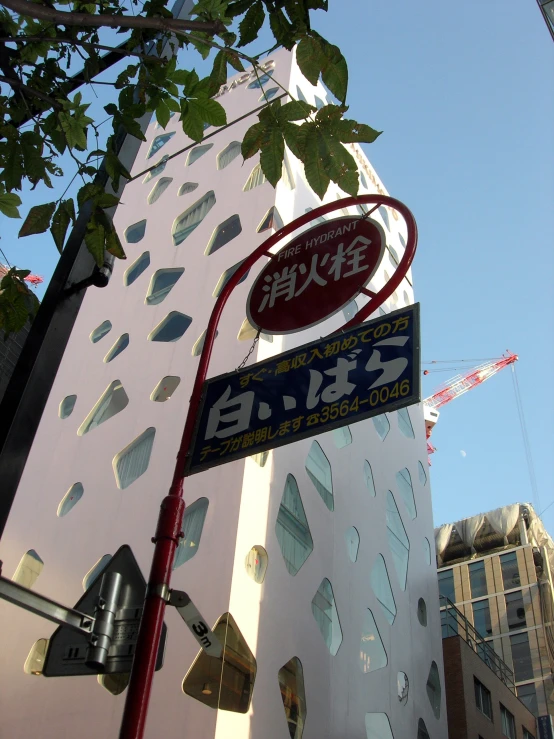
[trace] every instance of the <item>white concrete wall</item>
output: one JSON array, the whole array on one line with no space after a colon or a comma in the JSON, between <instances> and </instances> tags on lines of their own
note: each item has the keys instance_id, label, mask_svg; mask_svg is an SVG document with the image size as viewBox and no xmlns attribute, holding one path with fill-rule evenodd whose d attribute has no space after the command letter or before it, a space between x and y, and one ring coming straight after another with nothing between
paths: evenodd
<instances>
[{"instance_id":1,"label":"white concrete wall","mask_svg":"<svg viewBox=\"0 0 554 739\"><path fill-rule=\"evenodd\" d=\"M352 426L353 444L337 450L330 432L317 437L332 466L336 510L329 512L304 470L311 439L272 451L264 469L249 459L215 468L184 481L187 505L204 495L210 503L197 556L175 571L172 586L189 592L211 624L229 609L258 661L251 709L246 715L214 711L182 693L181 682L197 654L196 644L176 614L168 610L169 639L163 671L156 674L147 731L149 738L289 739L276 673L293 655L303 662L307 707L304 739L365 738L364 716L368 712L387 712L395 738L416 737L418 718L423 718L432 739L446 738L444 689L439 721L432 714L425 686L432 659L441 665L442 653L434 561L427 565L422 542L433 535L429 483L423 487L418 478L418 460L427 468L422 408L409 408L416 439L401 435L395 413L390 414L391 431L381 442L370 419ZM144 185L141 177L127 185L115 222L121 235L130 224L147 218L146 236L138 244L126 244L127 262L118 262L108 288L88 291L51 393L0 548L4 575L11 576L24 552L34 548L46 563L34 589L71 606L82 595L82 577L101 556L126 543L131 546L144 572L148 572L159 503L168 490L198 358L191 355L192 346L205 328L215 299L211 295L222 272L250 253L267 235L255 231L270 206L275 202L285 223L320 202L307 186L297 160L288 152L296 187L291 191L281 182L276 193L268 183L245 193L242 188L258 157L242 164L240 157L223 171L216 171L216 154L232 141L240 141L253 120L247 119L211 138L213 149L188 168L183 154L168 162L162 175L174 180L155 205L146 204L155 179ZM50 679L23 674L23 664L34 641L54 631L46 621L0 602L3 666L0 693L0 736L15 739L77 735L84 739L117 736L125 696L114 697L91 677ZM287 573L275 534L275 523L287 473L296 477L314 542L314 550L295 578ZM245 315L245 302L254 273L233 294L223 314L210 372L214 375L237 367L251 345L236 338ZM148 471L124 491L117 488L111 463L115 455L149 426L157 431ZM311 612L311 601L324 576L332 582L344 639L336 656L331 657ZM410 543L407 590L400 589L387 540L385 506L387 489L393 491ZM367 607L373 611L388 657L387 667L363 676L358 665L362 621ZM130 400L124 411L82 437L76 431L109 384L120 379ZM218 200L201 225L177 248L171 241L171 224L182 212L212 188ZM390 628L370 587L370 571L379 552L385 557L397 608L396 622ZM178 342L166 344L146 341L151 330L173 309L193 317L192 325ZM185 267L185 272L162 304L149 307L144 301L152 273L163 267ZM339 315L313 330L259 344L257 359L301 344L339 327L344 319ZM243 233L212 256L203 254L214 228L234 213L240 213ZM231 121L256 105L261 93L242 84L219 97ZM302 77L285 51L274 54L276 79L294 92L298 83L311 103L314 90ZM144 161L152 139L162 131L152 124L133 170L135 174L191 142L180 131L151 160ZM245 573L244 558L253 544L264 545L270 560L264 584L258 586ZM418 516L412 522L396 487L395 474L405 466L411 471ZM153 403L149 395L164 375L178 375L182 381L170 402ZM82 482L85 496L63 519L56 516L57 505L74 482ZM123 287L123 273L144 250L150 250L150 266L131 286ZM345 532L354 524L362 537L356 564L347 559ZM102 360L113 343L126 331L130 337L130 346L108 365ZM411 685L407 705L400 705L395 684L399 669L407 674ZM364 459L371 462L378 496L370 498L362 476ZM78 396L72 415L63 420L58 417L59 403L70 393ZM93 345L89 333L107 318L114 324L110 333ZM402 221L391 218L391 243L401 256ZM367 193L377 190L368 173L380 184L360 149L353 147L366 168ZM378 288L393 269L387 254L372 286ZM421 627L415 614L419 597L427 602L428 627ZM404 280L395 308L414 300L411 285ZM195 192L178 198L177 189L187 180L199 183ZM332 185L325 201L334 200L339 189ZM179 128L174 116L166 131Z\"/></svg>"}]
</instances>

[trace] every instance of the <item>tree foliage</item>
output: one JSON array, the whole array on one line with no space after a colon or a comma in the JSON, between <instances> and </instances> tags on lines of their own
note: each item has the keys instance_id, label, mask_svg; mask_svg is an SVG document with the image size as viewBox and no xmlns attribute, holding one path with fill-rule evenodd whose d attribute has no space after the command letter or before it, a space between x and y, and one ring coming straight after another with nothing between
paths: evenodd
<instances>
[{"instance_id":1,"label":"tree foliage","mask_svg":"<svg viewBox=\"0 0 554 739\"><path fill-rule=\"evenodd\" d=\"M124 0L56 0L56 4L29 0L2 0L0 14L0 212L11 218L20 218L21 192L27 187L41 185L56 191L56 179L64 175L60 164L70 158L76 174L83 181L75 202L63 194L56 200L30 208L18 235L25 236L50 231L56 246L61 253L71 224L75 222L77 210L86 204L91 213L84 241L99 267L108 252L118 258L126 258L110 216L120 199L107 191L94 163L103 158L107 183L117 194L130 175L117 155L120 130L145 141L139 121L146 113L155 114L160 126L165 127L172 113L178 114L184 132L195 141L202 141L205 123L217 127L227 123L225 110L215 97L231 72L253 67L255 76L262 77L260 55L247 55L242 49L257 39L264 23L268 22L276 47L297 48L297 59L301 72L313 85L321 78L340 104L328 104L319 110L300 100L266 102L255 123L246 133L241 148L245 160L260 152L261 168L274 187L282 175L285 145L302 161L308 183L321 198L332 180L350 195L358 192L358 175L355 161L343 144L374 141L379 133L372 128L344 118L347 108L348 69L341 51L311 28L313 11L327 11L327 0L198 0L189 20L174 19L162 0L146 0L139 14L129 13ZM113 83L119 100L104 107L114 130L100 147L99 124L88 113L89 107L76 87L74 69L83 67L77 79L86 87L103 68L102 54L108 51L119 54L126 65ZM36 309L35 303L20 296L26 272L13 269L0 285L0 329L17 330ZM211 74L201 79L194 69L178 68L176 51L185 46L205 59L213 55ZM122 45L105 45L102 28L117 29L124 39ZM284 93L289 92L274 78Z\"/></svg>"}]
</instances>

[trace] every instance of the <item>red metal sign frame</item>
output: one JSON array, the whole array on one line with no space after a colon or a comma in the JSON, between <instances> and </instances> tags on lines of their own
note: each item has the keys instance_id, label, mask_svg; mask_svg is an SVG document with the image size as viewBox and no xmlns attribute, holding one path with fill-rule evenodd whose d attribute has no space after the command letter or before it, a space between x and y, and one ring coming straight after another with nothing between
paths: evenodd
<instances>
[{"instance_id":1,"label":"red metal sign frame","mask_svg":"<svg viewBox=\"0 0 554 739\"><path fill-rule=\"evenodd\" d=\"M245 273L263 256L275 257L269 250L283 238L317 218L339 209L366 204L375 206L365 215L369 215L382 204L399 212L406 223L407 241L403 257L392 277L377 294L365 291L371 300L340 330L346 329L363 321L394 293L404 278L413 260L417 246L417 227L413 214L403 203L393 197L378 195L364 195L343 199L315 208L277 231L247 257L225 285L212 310L190 400L189 408L177 457L172 481L168 494L162 501L155 535L152 540L155 545L142 617L126 700L119 739L143 739L149 702L167 601L169 597L172 569L176 549L182 536L182 523L185 507L183 498L184 468L201 400L203 384L206 378L218 324L225 304Z\"/></svg>"}]
</instances>

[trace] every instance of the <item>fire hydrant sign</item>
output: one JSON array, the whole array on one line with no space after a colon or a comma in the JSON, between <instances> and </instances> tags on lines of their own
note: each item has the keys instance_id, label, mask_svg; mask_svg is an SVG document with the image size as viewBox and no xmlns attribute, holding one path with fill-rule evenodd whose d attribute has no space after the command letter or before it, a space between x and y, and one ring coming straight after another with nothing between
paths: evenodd
<instances>
[{"instance_id":1,"label":"fire hydrant sign","mask_svg":"<svg viewBox=\"0 0 554 739\"><path fill-rule=\"evenodd\" d=\"M252 286L247 303L247 317L252 325L267 333L280 335L295 332L315 325L339 311L358 295L362 289L372 278L383 256L386 240L381 226L374 221L356 216L338 218L327 221L301 234L280 250L263 269Z\"/></svg>"},{"instance_id":2,"label":"fire hydrant sign","mask_svg":"<svg viewBox=\"0 0 554 739\"><path fill-rule=\"evenodd\" d=\"M228 462L248 456L419 402L420 396L419 303L356 326L343 333L327 337L236 371L210 379L204 385L203 399L186 465L185 476Z\"/></svg>"}]
</instances>

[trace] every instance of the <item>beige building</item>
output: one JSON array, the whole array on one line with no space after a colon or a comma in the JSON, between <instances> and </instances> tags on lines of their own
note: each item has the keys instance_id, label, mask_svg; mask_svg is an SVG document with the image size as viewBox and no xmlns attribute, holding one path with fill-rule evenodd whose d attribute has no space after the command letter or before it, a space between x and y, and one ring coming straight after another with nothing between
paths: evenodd
<instances>
[{"instance_id":1,"label":"beige building","mask_svg":"<svg viewBox=\"0 0 554 739\"><path fill-rule=\"evenodd\" d=\"M515 504L436 528L435 535L444 638L460 628L456 623L451 623L446 606L450 599L513 672L517 695L535 716L554 714L554 641L552 627L553 596L551 570L554 560L554 543L530 504Z\"/></svg>"}]
</instances>

